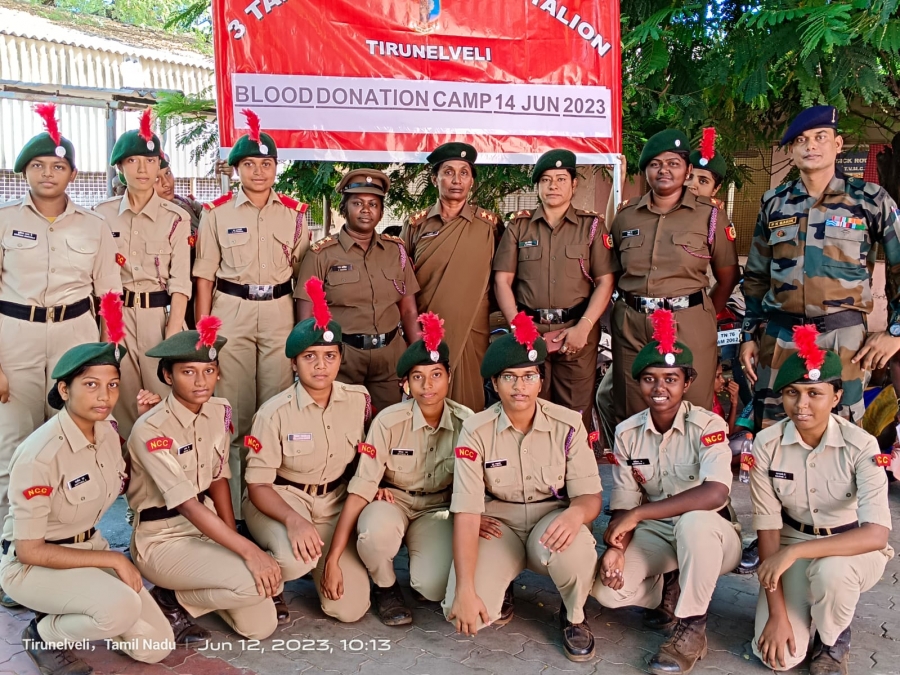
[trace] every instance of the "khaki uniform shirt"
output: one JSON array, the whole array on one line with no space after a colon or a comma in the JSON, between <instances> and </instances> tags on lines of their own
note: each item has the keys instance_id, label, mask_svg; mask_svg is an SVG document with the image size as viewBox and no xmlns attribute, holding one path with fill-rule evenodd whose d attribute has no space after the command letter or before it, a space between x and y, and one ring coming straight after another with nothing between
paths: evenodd
<instances>
[{"instance_id":1,"label":"khaki uniform shirt","mask_svg":"<svg viewBox=\"0 0 900 675\"><path fill-rule=\"evenodd\" d=\"M325 409L319 406L299 382L265 403L254 417L249 447L245 477L247 483L272 484L277 474L295 483L323 485L338 479L345 473L349 464L356 458L358 446L365 438L364 427L371 413L371 402L364 386L333 382L331 398Z\"/></svg>"},{"instance_id":2,"label":"khaki uniform shirt","mask_svg":"<svg viewBox=\"0 0 900 675\"><path fill-rule=\"evenodd\" d=\"M515 273L513 288L517 303L531 309L570 308L589 298L594 290L594 279L617 270L618 264L611 250L604 218L593 212L576 209L570 205L561 223L553 228L546 221L542 206L533 211L519 211L505 230L494 258L493 271Z\"/></svg>"},{"instance_id":3,"label":"khaki uniform shirt","mask_svg":"<svg viewBox=\"0 0 900 675\"><path fill-rule=\"evenodd\" d=\"M106 219L118 247L122 281L124 289L138 293L166 290L169 294L178 293L190 297L192 290L190 274L190 216L182 208L161 198L154 192L150 200L139 213L135 213L130 206L127 194L98 203L93 209Z\"/></svg>"},{"instance_id":4,"label":"khaki uniform shirt","mask_svg":"<svg viewBox=\"0 0 900 675\"><path fill-rule=\"evenodd\" d=\"M64 408L55 416L32 433L16 450L11 460L9 490L10 510L4 522L2 538L7 541L44 539L50 541L69 538L95 527L124 488L126 476L119 435L113 424L107 420L94 423L94 443L90 443Z\"/></svg>"},{"instance_id":5,"label":"khaki uniform shirt","mask_svg":"<svg viewBox=\"0 0 900 675\"><path fill-rule=\"evenodd\" d=\"M132 462L132 477L127 494L129 504L134 511L155 507L175 508L207 489L214 480L231 478L228 458L231 439L231 408L225 399L213 397L203 405L196 415L185 407L171 394L137 421L128 440L128 449Z\"/></svg>"},{"instance_id":6,"label":"khaki uniform shirt","mask_svg":"<svg viewBox=\"0 0 900 675\"><path fill-rule=\"evenodd\" d=\"M537 399L537 408L531 430L526 435L514 429L500 402L464 421L456 452L451 513L483 514L486 493L502 501L522 504L535 503L562 496L561 491L565 488L568 498L600 493L602 489L595 458L588 444L587 434L580 414L542 399Z\"/></svg>"},{"instance_id":7,"label":"khaki uniform shirt","mask_svg":"<svg viewBox=\"0 0 900 675\"><path fill-rule=\"evenodd\" d=\"M626 510L640 506L644 494L652 502L668 498L699 486L706 481L720 482L730 490L732 481L731 463L732 455L728 443L726 422L718 415L684 401L671 427L664 435L655 429L649 410L636 414L616 427L613 475L613 489L609 504L612 510Z\"/></svg>"},{"instance_id":8,"label":"khaki uniform shirt","mask_svg":"<svg viewBox=\"0 0 900 675\"><path fill-rule=\"evenodd\" d=\"M803 442L794 424L788 418L763 430L756 436L753 448L754 463L750 471L753 512L753 528L757 530L781 530L783 509L794 520L816 527L835 527L854 522L879 524L891 530L886 472L874 461L879 449L875 438L855 425L832 414L827 429L818 447L812 448Z\"/></svg>"},{"instance_id":9,"label":"khaki uniform shirt","mask_svg":"<svg viewBox=\"0 0 900 675\"><path fill-rule=\"evenodd\" d=\"M69 199L65 211L51 223L35 209L30 192L25 197L0 206L0 300L22 304L49 307L74 303L94 294L99 297L108 292L122 290L119 268L116 262L116 246L109 227L100 216L82 208Z\"/></svg>"},{"instance_id":10,"label":"khaki uniform shirt","mask_svg":"<svg viewBox=\"0 0 900 675\"><path fill-rule=\"evenodd\" d=\"M296 277L302 259L309 246L309 234L304 215L307 206L271 191L267 204L261 210L256 208L240 187L235 194L227 195L205 206L206 210L200 222L197 246L197 255L193 271L194 276L212 281L219 278L239 284L277 285Z\"/></svg>"},{"instance_id":11,"label":"khaki uniform shirt","mask_svg":"<svg viewBox=\"0 0 900 675\"><path fill-rule=\"evenodd\" d=\"M355 475L350 482L348 490L372 502L383 478L388 483L403 490L436 493L443 491L452 484L454 468L454 451L464 421L473 415L472 410L445 398L443 413L437 429L429 427L416 401L410 400L388 407L376 417L370 429L364 445L360 447L360 461Z\"/></svg>"},{"instance_id":12,"label":"khaki uniform shirt","mask_svg":"<svg viewBox=\"0 0 900 675\"><path fill-rule=\"evenodd\" d=\"M412 264L408 259L401 239L376 233L368 250L363 250L343 227L336 237L328 237L314 244L301 265L294 297L309 301L304 285L310 277L315 276L323 280L328 304L335 320L346 334L375 334L386 333L396 328L400 321L399 301L406 296L412 297L420 290Z\"/></svg>"},{"instance_id":13,"label":"khaki uniform shirt","mask_svg":"<svg viewBox=\"0 0 900 675\"><path fill-rule=\"evenodd\" d=\"M622 273L618 283L620 290L648 297L677 297L709 288L708 270L710 266L715 270L736 265L738 261L734 243L735 233L725 211L708 198L695 196L689 191L685 190L680 204L672 211L663 214L652 204L649 192L639 199L623 202L611 225L610 230ZM715 212L714 236L709 244L710 225Z\"/></svg>"}]
</instances>

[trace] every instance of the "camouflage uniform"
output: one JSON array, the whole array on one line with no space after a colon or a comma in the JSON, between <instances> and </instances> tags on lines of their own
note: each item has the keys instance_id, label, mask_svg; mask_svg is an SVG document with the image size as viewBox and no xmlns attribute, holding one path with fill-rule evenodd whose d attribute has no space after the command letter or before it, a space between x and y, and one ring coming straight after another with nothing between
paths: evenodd
<instances>
[{"instance_id":1,"label":"camouflage uniform","mask_svg":"<svg viewBox=\"0 0 900 675\"><path fill-rule=\"evenodd\" d=\"M866 265L869 253L876 242L884 246L890 288L900 288L900 211L883 187L837 173L818 201L809 195L801 180L791 181L764 194L744 274L743 291L747 303L743 331L755 332L767 321L763 335L757 335L760 345L755 393L756 418L765 427L785 417L780 397L771 389L781 365L797 349L792 340L791 324L818 318L819 346L837 352L841 358L844 387L840 415L855 422L861 419L864 411L862 396L868 374L850 360L866 341L866 316L873 308L871 277ZM900 298L896 295L890 299L892 323L900 314Z\"/></svg>"}]
</instances>

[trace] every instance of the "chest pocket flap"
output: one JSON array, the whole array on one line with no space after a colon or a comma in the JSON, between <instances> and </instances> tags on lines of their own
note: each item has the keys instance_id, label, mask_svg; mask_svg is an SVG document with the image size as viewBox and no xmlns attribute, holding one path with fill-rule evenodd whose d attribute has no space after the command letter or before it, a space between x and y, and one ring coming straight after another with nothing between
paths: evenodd
<instances>
[{"instance_id":1,"label":"chest pocket flap","mask_svg":"<svg viewBox=\"0 0 900 675\"><path fill-rule=\"evenodd\" d=\"M541 259L543 250L542 244L535 246L531 246L520 248L518 250L518 262L527 261L532 261Z\"/></svg>"},{"instance_id":2,"label":"chest pocket flap","mask_svg":"<svg viewBox=\"0 0 900 675\"><path fill-rule=\"evenodd\" d=\"M672 240L675 245L685 246L688 248L696 250L700 250L707 247L707 235L693 232L677 232L673 234Z\"/></svg>"},{"instance_id":3,"label":"chest pocket flap","mask_svg":"<svg viewBox=\"0 0 900 675\"><path fill-rule=\"evenodd\" d=\"M34 238L27 236L14 236L11 229L4 236L2 240L2 249L10 251L33 248L38 245L38 235L34 236ZM30 231L28 234L31 235Z\"/></svg>"},{"instance_id":4,"label":"chest pocket flap","mask_svg":"<svg viewBox=\"0 0 900 675\"><path fill-rule=\"evenodd\" d=\"M78 253L86 255L92 255L98 252L100 243L98 238L90 238L82 236L69 236L66 240L69 250Z\"/></svg>"},{"instance_id":5,"label":"chest pocket flap","mask_svg":"<svg viewBox=\"0 0 900 675\"><path fill-rule=\"evenodd\" d=\"M329 269L326 275L325 283L329 286L338 286L346 284L359 282L360 278L360 270L354 265L352 270L335 270Z\"/></svg>"},{"instance_id":6,"label":"chest pocket flap","mask_svg":"<svg viewBox=\"0 0 900 675\"><path fill-rule=\"evenodd\" d=\"M829 480L827 484L828 491L832 498L838 501L845 502L856 498L857 494L857 486L855 481Z\"/></svg>"},{"instance_id":7,"label":"chest pocket flap","mask_svg":"<svg viewBox=\"0 0 900 675\"><path fill-rule=\"evenodd\" d=\"M163 240L147 241L145 247L146 253L153 256L162 255L171 255L172 251L171 243L168 240L164 239Z\"/></svg>"},{"instance_id":8,"label":"chest pocket flap","mask_svg":"<svg viewBox=\"0 0 900 675\"><path fill-rule=\"evenodd\" d=\"M700 463L691 463L689 464L674 464L673 467L676 477L682 482L691 483L699 481Z\"/></svg>"},{"instance_id":9,"label":"chest pocket flap","mask_svg":"<svg viewBox=\"0 0 900 675\"><path fill-rule=\"evenodd\" d=\"M301 457L311 455L315 450L315 444L313 435L305 433L301 434L286 434L282 434L282 449L285 457Z\"/></svg>"},{"instance_id":10,"label":"chest pocket flap","mask_svg":"<svg viewBox=\"0 0 900 675\"><path fill-rule=\"evenodd\" d=\"M778 244L790 242L793 243L797 241L799 229L799 224L795 224L787 227L780 227L770 230L769 235L768 243L770 246L774 246Z\"/></svg>"},{"instance_id":11,"label":"chest pocket flap","mask_svg":"<svg viewBox=\"0 0 900 675\"><path fill-rule=\"evenodd\" d=\"M644 239L644 234L638 234L638 235L622 238L619 245L619 250L623 251L642 246Z\"/></svg>"},{"instance_id":12,"label":"chest pocket flap","mask_svg":"<svg viewBox=\"0 0 900 675\"><path fill-rule=\"evenodd\" d=\"M98 476L77 471L65 475L59 488L65 498L65 502L62 503L57 515L60 521L66 523L74 522L78 517L78 508L90 504L99 498L101 487ZM69 485L73 483L78 483L72 487ZM88 479L84 480L86 474Z\"/></svg>"}]
</instances>

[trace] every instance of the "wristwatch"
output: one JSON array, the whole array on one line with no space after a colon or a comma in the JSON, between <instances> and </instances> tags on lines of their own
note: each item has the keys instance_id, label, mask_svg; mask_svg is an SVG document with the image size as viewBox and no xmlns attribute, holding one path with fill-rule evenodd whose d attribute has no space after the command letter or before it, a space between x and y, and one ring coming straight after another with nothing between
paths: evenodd
<instances>
[{"instance_id":1,"label":"wristwatch","mask_svg":"<svg viewBox=\"0 0 900 675\"><path fill-rule=\"evenodd\" d=\"M888 326L888 331L891 336L896 337L900 337L900 322L894 322Z\"/></svg>"}]
</instances>

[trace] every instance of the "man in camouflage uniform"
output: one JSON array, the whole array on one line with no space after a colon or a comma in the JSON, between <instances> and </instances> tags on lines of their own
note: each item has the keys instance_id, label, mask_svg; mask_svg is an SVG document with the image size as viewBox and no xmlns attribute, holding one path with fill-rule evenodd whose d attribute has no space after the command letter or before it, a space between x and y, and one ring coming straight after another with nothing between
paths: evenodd
<instances>
[{"instance_id":1,"label":"man in camouflage uniform","mask_svg":"<svg viewBox=\"0 0 900 675\"><path fill-rule=\"evenodd\" d=\"M780 366L797 349L792 340L793 326L814 323L820 332L819 346L839 353L844 387L840 415L858 422L864 413L862 397L869 370L884 367L900 346L900 294L890 298L888 331L867 336L866 317L873 309L871 277L865 262L874 243L883 244L891 287L900 289L900 210L883 188L856 178L849 178L836 170L835 160L844 143L837 131L838 114L832 106L814 106L797 115L780 142L788 147L801 177L764 193L742 284L746 307L740 358L749 380L755 384L755 416L764 427L785 418L780 396L772 388Z\"/></svg>"}]
</instances>

